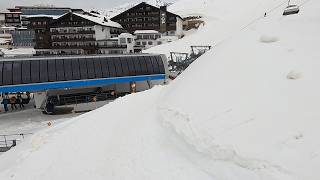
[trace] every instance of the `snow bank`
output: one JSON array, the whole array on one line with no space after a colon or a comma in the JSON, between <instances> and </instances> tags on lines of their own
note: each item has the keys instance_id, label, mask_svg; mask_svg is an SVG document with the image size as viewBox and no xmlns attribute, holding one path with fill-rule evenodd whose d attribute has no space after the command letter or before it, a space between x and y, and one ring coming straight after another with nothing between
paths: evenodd
<instances>
[{"instance_id":1,"label":"snow bank","mask_svg":"<svg viewBox=\"0 0 320 180\"><path fill-rule=\"evenodd\" d=\"M0 179L30 180L73 179L182 179L186 180L205 179L293 180L307 179L316 180L320 179L320 143L317 139L320 127L319 118L320 87L317 83L320 75L320 56L315 42L320 40L319 32L320 28L318 11L320 2L311 0L301 6L301 12L297 15L282 17L282 11L285 7L285 2L278 0L224 0L206 1L198 1L211 3L206 11L196 11L206 16L206 25L196 33L176 42L149 49L150 52L184 51L191 44L214 43L215 47L192 64L189 68L167 87L157 87L149 91L128 96L119 99L109 105L37 134L17 147L0 157ZM278 37L279 41L272 43L261 43L260 38L264 35ZM188 4L189 0L181 0L187 10L192 8ZM268 16L263 19L264 11L268 11Z\"/></svg>"}]
</instances>

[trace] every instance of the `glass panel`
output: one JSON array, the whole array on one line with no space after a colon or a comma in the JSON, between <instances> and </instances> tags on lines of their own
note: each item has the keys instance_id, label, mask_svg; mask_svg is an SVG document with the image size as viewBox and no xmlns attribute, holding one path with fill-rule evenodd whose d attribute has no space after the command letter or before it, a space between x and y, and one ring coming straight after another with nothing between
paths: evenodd
<instances>
[{"instance_id":1,"label":"glass panel","mask_svg":"<svg viewBox=\"0 0 320 180\"><path fill-rule=\"evenodd\" d=\"M146 61L145 61L143 56L138 56L138 60L140 64L141 68L141 75L147 75L148 73L147 64L146 66Z\"/></svg>"},{"instance_id":2,"label":"glass panel","mask_svg":"<svg viewBox=\"0 0 320 180\"><path fill-rule=\"evenodd\" d=\"M120 60L121 58L120 63L121 61L122 72L122 76L129 76L129 69L127 61L128 58L126 57L121 57Z\"/></svg>"},{"instance_id":3,"label":"glass panel","mask_svg":"<svg viewBox=\"0 0 320 180\"><path fill-rule=\"evenodd\" d=\"M110 77L109 71L109 67L108 62L111 62L106 58L101 58L100 60L102 72L103 77L106 78Z\"/></svg>"},{"instance_id":4,"label":"glass panel","mask_svg":"<svg viewBox=\"0 0 320 180\"><path fill-rule=\"evenodd\" d=\"M102 78L102 71L101 67L100 58L94 58L93 60L94 64L95 74L96 78Z\"/></svg>"},{"instance_id":5,"label":"glass panel","mask_svg":"<svg viewBox=\"0 0 320 180\"><path fill-rule=\"evenodd\" d=\"M13 73L14 71L13 76L13 84L21 84L21 63L20 61L16 61L14 62L13 63Z\"/></svg>"},{"instance_id":6,"label":"glass panel","mask_svg":"<svg viewBox=\"0 0 320 180\"><path fill-rule=\"evenodd\" d=\"M153 68L154 68L154 74L160 74L160 70L159 66L157 62L157 60L155 56L151 56Z\"/></svg>"},{"instance_id":7,"label":"glass panel","mask_svg":"<svg viewBox=\"0 0 320 180\"><path fill-rule=\"evenodd\" d=\"M162 61L162 58L160 56L156 56L158 65L159 65L160 72L161 74L165 74L165 69L164 65Z\"/></svg>"},{"instance_id":8,"label":"glass panel","mask_svg":"<svg viewBox=\"0 0 320 180\"><path fill-rule=\"evenodd\" d=\"M56 67L57 77L57 81L64 81L65 79L64 65L64 61L63 59L60 59L56 60Z\"/></svg>"},{"instance_id":9,"label":"glass panel","mask_svg":"<svg viewBox=\"0 0 320 180\"><path fill-rule=\"evenodd\" d=\"M135 70L134 61L133 57L128 57L127 61L129 70L129 75L131 76L135 76L136 74Z\"/></svg>"},{"instance_id":10,"label":"glass panel","mask_svg":"<svg viewBox=\"0 0 320 180\"><path fill-rule=\"evenodd\" d=\"M136 75L142 75L143 73L141 68L140 61L139 62L138 57L132 57L134 65L135 71L136 71Z\"/></svg>"},{"instance_id":11,"label":"glass panel","mask_svg":"<svg viewBox=\"0 0 320 180\"><path fill-rule=\"evenodd\" d=\"M4 62L3 73L3 84L6 85L12 85L12 62Z\"/></svg>"},{"instance_id":12,"label":"glass panel","mask_svg":"<svg viewBox=\"0 0 320 180\"><path fill-rule=\"evenodd\" d=\"M31 63L31 81L32 83L36 83L40 82L40 62L38 61L32 60L34 61L30 61Z\"/></svg>"},{"instance_id":13,"label":"glass panel","mask_svg":"<svg viewBox=\"0 0 320 180\"><path fill-rule=\"evenodd\" d=\"M153 66L152 65L152 61L150 56L145 56L144 58L147 65L148 73L149 74L154 74Z\"/></svg>"},{"instance_id":14,"label":"glass panel","mask_svg":"<svg viewBox=\"0 0 320 180\"><path fill-rule=\"evenodd\" d=\"M40 82L48 82L48 64L46 60L41 60L40 63Z\"/></svg>"},{"instance_id":15,"label":"glass panel","mask_svg":"<svg viewBox=\"0 0 320 180\"><path fill-rule=\"evenodd\" d=\"M31 66L30 68L31 64L30 61L22 61L22 83L30 83L31 81Z\"/></svg>"},{"instance_id":16,"label":"glass panel","mask_svg":"<svg viewBox=\"0 0 320 180\"><path fill-rule=\"evenodd\" d=\"M122 75L122 70L121 63L119 58L112 58L110 59L112 63L113 61L114 70L115 68L115 73L113 74L110 73L112 72L110 66L110 62L109 65L110 75L113 75L110 77L121 77Z\"/></svg>"},{"instance_id":17,"label":"glass panel","mask_svg":"<svg viewBox=\"0 0 320 180\"><path fill-rule=\"evenodd\" d=\"M88 74L88 78L93 79L95 78L95 71L94 67L95 69L93 59L89 58L91 59L86 59L87 63L87 67L88 71L87 69Z\"/></svg>"},{"instance_id":18,"label":"glass panel","mask_svg":"<svg viewBox=\"0 0 320 180\"><path fill-rule=\"evenodd\" d=\"M80 72L79 63L78 59L73 59L71 60L72 70L72 79L75 80L80 80Z\"/></svg>"},{"instance_id":19,"label":"glass panel","mask_svg":"<svg viewBox=\"0 0 320 180\"><path fill-rule=\"evenodd\" d=\"M72 64L72 59L64 59L64 66L65 76L65 80L73 80Z\"/></svg>"},{"instance_id":20,"label":"glass panel","mask_svg":"<svg viewBox=\"0 0 320 180\"><path fill-rule=\"evenodd\" d=\"M79 59L80 74L81 79L88 79L87 70L87 68L86 59Z\"/></svg>"},{"instance_id":21,"label":"glass panel","mask_svg":"<svg viewBox=\"0 0 320 180\"><path fill-rule=\"evenodd\" d=\"M0 62L0 86L3 85L3 76L2 78L3 70L3 62Z\"/></svg>"}]
</instances>

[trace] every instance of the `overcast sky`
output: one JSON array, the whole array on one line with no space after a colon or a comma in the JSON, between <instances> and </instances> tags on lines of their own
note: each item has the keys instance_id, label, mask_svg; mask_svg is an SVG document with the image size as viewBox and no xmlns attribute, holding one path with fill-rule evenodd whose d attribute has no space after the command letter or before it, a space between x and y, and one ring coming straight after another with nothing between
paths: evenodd
<instances>
[{"instance_id":1,"label":"overcast sky","mask_svg":"<svg viewBox=\"0 0 320 180\"><path fill-rule=\"evenodd\" d=\"M106 10L116 6L118 6L124 3L131 2L135 2L135 0L0 0L0 10L4 10L9 7L13 7L17 5L37 5L41 4L46 5L48 4L58 6L62 6L74 8L82 8L86 10L97 9L102 9Z\"/></svg>"}]
</instances>

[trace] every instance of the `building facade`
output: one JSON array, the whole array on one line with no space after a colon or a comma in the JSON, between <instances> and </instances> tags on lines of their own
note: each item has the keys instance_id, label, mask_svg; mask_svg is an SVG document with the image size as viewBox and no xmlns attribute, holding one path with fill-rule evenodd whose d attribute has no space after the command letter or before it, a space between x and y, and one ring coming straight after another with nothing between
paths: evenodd
<instances>
[{"instance_id":1,"label":"building facade","mask_svg":"<svg viewBox=\"0 0 320 180\"><path fill-rule=\"evenodd\" d=\"M127 46L117 44L112 41L112 38L116 37L124 31L124 30L120 24L111 21L103 17L88 13L81 14L70 12L56 19L47 17L37 17L29 18L30 22L30 28L34 29L36 34L36 45L35 47L37 54L99 54L122 53L126 53Z\"/></svg>"},{"instance_id":2,"label":"building facade","mask_svg":"<svg viewBox=\"0 0 320 180\"><path fill-rule=\"evenodd\" d=\"M164 35L169 35L181 37L183 34L182 25L183 21L181 17L175 14L168 12L166 6L163 6L159 8L150 5L144 2L141 3L114 17L110 20L117 22L123 26L129 33L133 33L137 30L155 30L159 32Z\"/></svg>"},{"instance_id":3,"label":"building facade","mask_svg":"<svg viewBox=\"0 0 320 180\"><path fill-rule=\"evenodd\" d=\"M8 26L21 27L21 12L1 12L0 15L0 23L5 26Z\"/></svg>"}]
</instances>

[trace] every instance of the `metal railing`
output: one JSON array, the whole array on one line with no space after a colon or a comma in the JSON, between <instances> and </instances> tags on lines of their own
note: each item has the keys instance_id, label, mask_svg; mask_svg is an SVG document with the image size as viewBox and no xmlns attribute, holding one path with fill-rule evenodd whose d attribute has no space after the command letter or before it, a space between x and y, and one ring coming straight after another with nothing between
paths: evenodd
<instances>
[{"instance_id":1,"label":"metal railing","mask_svg":"<svg viewBox=\"0 0 320 180\"><path fill-rule=\"evenodd\" d=\"M17 142L19 142L23 140L27 135L31 135L33 133L22 133L20 134L16 134L4 135L0 135L0 152L5 152L9 150L11 148L17 145Z\"/></svg>"}]
</instances>

